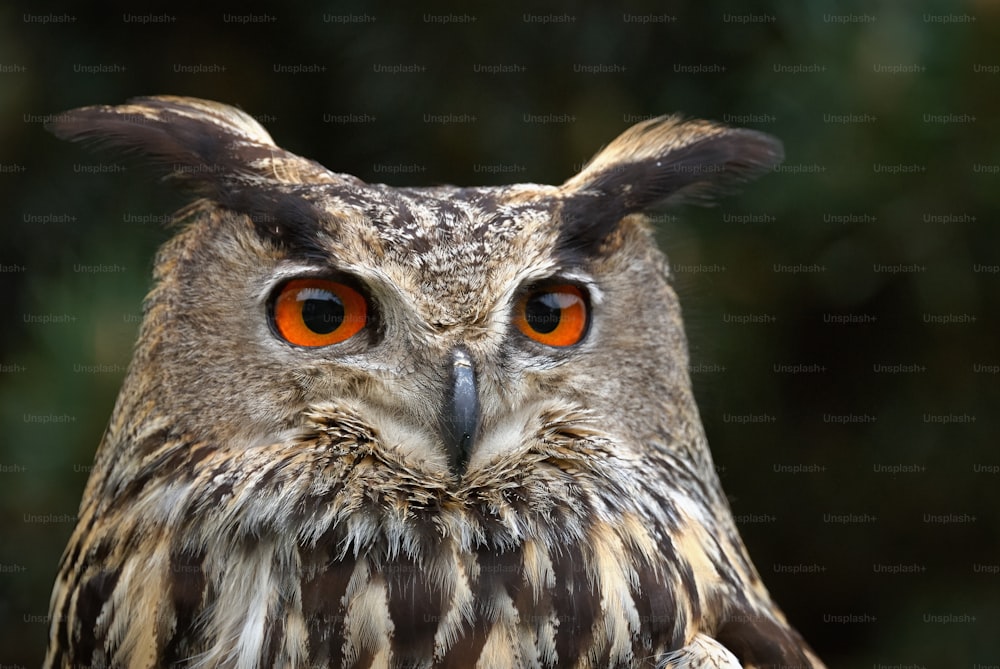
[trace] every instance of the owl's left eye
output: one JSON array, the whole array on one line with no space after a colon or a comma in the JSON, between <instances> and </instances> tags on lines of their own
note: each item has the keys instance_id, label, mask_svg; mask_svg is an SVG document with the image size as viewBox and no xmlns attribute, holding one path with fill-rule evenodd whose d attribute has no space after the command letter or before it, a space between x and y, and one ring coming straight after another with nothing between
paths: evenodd
<instances>
[{"instance_id":1,"label":"owl's left eye","mask_svg":"<svg viewBox=\"0 0 1000 669\"><path fill-rule=\"evenodd\" d=\"M343 342L358 333L366 324L368 317L368 306L365 297L351 286L328 279L316 278L303 278L290 280L282 286L271 304L271 317L278 334L291 344L307 347L321 347Z\"/></svg>"},{"instance_id":2,"label":"owl's left eye","mask_svg":"<svg viewBox=\"0 0 1000 669\"><path fill-rule=\"evenodd\" d=\"M569 284L558 284L539 287L524 296L516 305L514 317L515 324L522 333L534 341L554 347L565 347L579 343L586 333L588 324L588 306L583 291L576 286Z\"/></svg>"}]
</instances>

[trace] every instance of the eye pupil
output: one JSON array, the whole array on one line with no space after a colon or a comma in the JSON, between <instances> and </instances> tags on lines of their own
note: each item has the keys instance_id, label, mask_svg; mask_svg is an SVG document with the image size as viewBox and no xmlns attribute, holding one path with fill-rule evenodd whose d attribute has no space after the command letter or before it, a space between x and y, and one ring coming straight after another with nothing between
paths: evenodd
<instances>
[{"instance_id":1,"label":"eye pupil","mask_svg":"<svg viewBox=\"0 0 1000 669\"><path fill-rule=\"evenodd\" d=\"M331 294L329 299L307 299L302 306L302 320L308 329L318 334L328 334L336 330L343 323L345 314L343 303Z\"/></svg>"},{"instance_id":2,"label":"eye pupil","mask_svg":"<svg viewBox=\"0 0 1000 669\"><path fill-rule=\"evenodd\" d=\"M543 334L551 333L557 328L561 319L562 308L552 293L534 296L525 304L525 319L534 331Z\"/></svg>"}]
</instances>

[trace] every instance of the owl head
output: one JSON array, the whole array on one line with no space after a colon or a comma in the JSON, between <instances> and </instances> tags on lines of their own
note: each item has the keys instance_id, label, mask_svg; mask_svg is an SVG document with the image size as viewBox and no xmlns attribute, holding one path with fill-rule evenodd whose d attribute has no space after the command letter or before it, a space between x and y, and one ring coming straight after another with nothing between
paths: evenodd
<instances>
[{"instance_id":1,"label":"owl head","mask_svg":"<svg viewBox=\"0 0 1000 669\"><path fill-rule=\"evenodd\" d=\"M338 652L374 652L381 629L393 644L402 593L436 611L411 638L433 640L435 658L454 652L479 621L553 626L551 645L536 640L535 658L567 657L565 634L586 629L600 657L623 660L641 649L678 650L703 630L733 648L757 636L769 640L772 655L744 651L746 659L799 658L795 637L770 601L742 547L716 476L691 390L685 335L668 263L656 245L648 211L680 202L706 202L771 169L783 158L780 142L759 132L675 117L654 118L628 129L562 185L403 188L365 182L279 148L254 118L230 106L189 98L158 96L68 112L49 125L58 137L93 142L138 156L196 197L176 218L177 233L158 254L135 355L94 468L81 513L113 529L80 528L75 539L100 557L63 566L64 589L83 588L88 568L109 558L111 536L123 562L152 535L170 537L162 551L200 565L190 589L223 599L233 555L267 555L299 584L312 577L330 601L350 612L358 579L382 578L387 609L365 603L366 631L353 647L346 613ZM249 624L219 619L215 639L234 639ZM137 588L144 577L132 570L130 587L120 577L105 597ZM427 576L406 578L400 564L415 565Z\"/></svg>"},{"instance_id":2,"label":"owl head","mask_svg":"<svg viewBox=\"0 0 1000 669\"><path fill-rule=\"evenodd\" d=\"M169 401L172 426L213 443L255 443L304 426L314 406L337 401L364 417L401 459L455 485L499 459L517 458L522 435L549 406L571 407L613 428L632 457L642 457L652 444L687 451L703 465L700 429L692 402L683 329L666 262L655 245L646 211L679 201L705 201L771 168L782 158L780 143L763 133L673 117L654 118L624 132L562 186L400 188L366 183L280 149L253 118L235 108L202 100L164 96L137 99L124 106L84 108L59 117L50 127L59 137L96 142L134 154L165 171L167 178L201 197L178 216L179 233L160 252L133 368L125 391Z\"/></svg>"}]
</instances>

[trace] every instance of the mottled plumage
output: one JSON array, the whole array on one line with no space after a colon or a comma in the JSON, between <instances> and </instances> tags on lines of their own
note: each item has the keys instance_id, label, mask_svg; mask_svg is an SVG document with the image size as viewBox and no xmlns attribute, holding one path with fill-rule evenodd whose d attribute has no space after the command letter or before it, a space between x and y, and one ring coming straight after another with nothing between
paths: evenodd
<instances>
[{"instance_id":1,"label":"mottled plumage","mask_svg":"<svg viewBox=\"0 0 1000 669\"><path fill-rule=\"evenodd\" d=\"M51 604L52 626L46 666L183 667L823 667L770 599L743 547L714 469L691 390L686 343L677 299L644 211L670 202L707 199L767 171L781 159L781 145L766 134L666 116L630 128L563 186L395 188L336 173L280 149L251 117L229 106L188 98L156 97L68 112L49 126L58 137L96 142L138 155L199 197L178 215L178 233L160 251L134 357L85 491L78 524L62 561ZM295 332L325 338L357 314L358 331L328 345L301 344ZM566 325L569 339L545 339L551 328ZM298 320L282 321L287 306Z\"/></svg>"}]
</instances>

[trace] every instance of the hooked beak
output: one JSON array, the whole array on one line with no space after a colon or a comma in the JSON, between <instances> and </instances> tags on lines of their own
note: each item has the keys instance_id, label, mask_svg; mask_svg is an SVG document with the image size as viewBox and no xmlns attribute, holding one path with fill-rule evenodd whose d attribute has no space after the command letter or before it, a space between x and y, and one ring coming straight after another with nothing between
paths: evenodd
<instances>
[{"instance_id":1,"label":"hooked beak","mask_svg":"<svg viewBox=\"0 0 1000 669\"><path fill-rule=\"evenodd\" d=\"M440 420L440 432L448 453L451 468L459 477L463 473L476 440L479 426L480 410L476 373L471 357L463 348L455 348L449 360L448 378Z\"/></svg>"}]
</instances>

